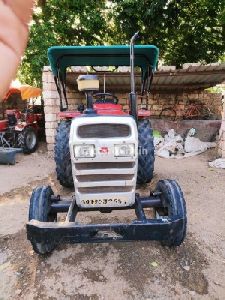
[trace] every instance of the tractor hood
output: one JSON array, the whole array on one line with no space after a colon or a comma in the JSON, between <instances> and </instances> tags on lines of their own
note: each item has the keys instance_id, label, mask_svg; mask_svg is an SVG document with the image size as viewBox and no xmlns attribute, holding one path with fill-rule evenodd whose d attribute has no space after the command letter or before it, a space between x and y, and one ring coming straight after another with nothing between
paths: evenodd
<instances>
[{"instance_id":1,"label":"tractor hood","mask_svg":"<svg viewBox=\"0 0 225 300\"><path fill-rule=\"evenodd\" d=\"M67 67L72 66L130 66L130 46L122 45L115 45L113 46L56 46L49 48L48 52L48 56L53 74L57 77L58 71L64 78L65 76ZM150 67L153 72L156 68L158 59L158 55L159 51L157 47L153 45L137 45L134 47L135 51L135 66L141 67L143 77L145 73Z\"/></svg>"}]
</instances>

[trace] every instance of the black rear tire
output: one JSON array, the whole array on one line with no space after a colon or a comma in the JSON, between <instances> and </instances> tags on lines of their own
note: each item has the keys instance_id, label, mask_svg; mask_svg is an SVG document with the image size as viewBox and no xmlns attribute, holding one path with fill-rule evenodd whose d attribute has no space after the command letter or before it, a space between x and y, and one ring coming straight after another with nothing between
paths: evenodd
<instances>
[{"instance_id":1,"label":"black rear tire","mask_svg":"<svg viewBox=\"0 0 225 300\"><path fill-rule=\"evenodd\" d=\"M69 188L74 186L72 172L72 167L70 154L69 143L69 138L71 123L71 121L61 121L57 129L56 137L55 142L55 157L54 155L56 166L56 170L57 178L62 186L67 187Z\"/></svg>"},{"instance_id":2,"label":"black rear tire","mask_svg":"<svg viewBox=\"0 0 225 300\"><path fill-rule=\"evenodd\" d=\"M42 222L52 222L56 220L57 218L57 213L53 214L50 212L51 208L51 197L53 194L53 192L50 186L41 186L33 190L30 200L29 215L29 221L32 220L36 220ZM48 243L42 241L38 243L35 239L31 239L31 243L35 252L43 255L49 253L51 253L54 249L56 245L57 244L53 241L55 240L49 241L48 242Z\"/></svg>"},{"instance_id":3,"label":"black rear tire","mask_svg":"<svg viewBox=\"0 0 225 300\"><path fill-rule=\"evenodd\" d=\"M35 152L37 148L38 144L38 138L36 130L32 127L26 127L24 130L19 133L17 138L18 144L18 146L22 148L24 154L29 154Z\"/></svg>"},{"instance_id":4,"label":"black rear tire","mask_svg":"<svg viewBox=\"0 0 225 300\"><path fill-rule=\"evenodd\" d=\"M138 166L137 183L140 184L144 184L149 183L152 179L153 178L154 166L155 157L154 152L153 131L149 120L142 120L138 122L138 154Z\"/></svg>"},{"instance_id":5,"label":"black rear tire","mask_svg":"<svg viewBox=\"0 0 225 300\"><path fill-rule=\"evenodd\" d=\"M165 217L171 218L176 216L182 219L182 223L180 228L178 232L172 231L169 236L167 240L162 241L162 245L171 247L176 246L180 246L184 240L186 235L187 227L187 222L186 205L181 188L175 180L170 180L160 180L157 184L156 191L161 193L160 198L162 199L163 207L158 209L159 215L163 215ZM157 213L157 207L156 210Z\"/></svg>"}]
</instances>

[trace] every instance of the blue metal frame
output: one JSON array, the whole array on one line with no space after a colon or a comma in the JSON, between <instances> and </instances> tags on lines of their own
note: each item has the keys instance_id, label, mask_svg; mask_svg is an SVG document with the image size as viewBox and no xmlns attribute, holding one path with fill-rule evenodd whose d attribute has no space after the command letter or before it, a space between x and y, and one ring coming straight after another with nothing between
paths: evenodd
<instances>
[{"instance_id":1,"label":"blue metal frame","mask_svg":"<svg viewBox=\"0 0 225 300\"><path fill-rule=\"evenodd\" d=\"M179 234L183 229L184 215L178 215L170 218L150 219L146 218L144 211L144 208L151 207L161 207L163 206L159 195L144 197L140 197L137 193L135 205L127 209L123 207L102 209L102 212L110 212L113 210L135 209L137 219L130 223L92 224L85 225L75 223L76 215L81 211L101 211L100 209L94 208L80 208L75 204L71 221L66 223L48 222L40 222L36 220L32 220L27 223L27 237L31 242L42 243L56 243L62 242L79 243L102 242L122 241L143 240L168 240L172 238L175 232ZM50 213L68 212L72 199L71 201L52 196L52 203Z\"/></svg>"}]
</instances>

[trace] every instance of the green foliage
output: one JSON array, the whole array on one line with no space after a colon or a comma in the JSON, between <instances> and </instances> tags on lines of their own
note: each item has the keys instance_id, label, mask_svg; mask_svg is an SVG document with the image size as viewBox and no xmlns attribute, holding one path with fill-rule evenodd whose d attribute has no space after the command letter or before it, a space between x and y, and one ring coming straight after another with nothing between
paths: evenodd
<instances>
[{"instance_id":1,"label":"green foliage","mask_svg":"<svg viewBox=\"0 0 225 300\"><path fill-rule=\"evenodd\" d=\"M160 57L165 63L180 66L186 62L201 62L206 63L224 60L225 46L225 0L111 0L113 1L99 0L92 1L86 0L39 0L34 14L34 18L31 30L29 44L24 57L19 74L20 79L30 84L41 85L41 71L44 65L48 64L47 55L47 50L50 46L57 45L91 45L108 43L109 44L120 44L129 43L130 38L136 30L140 30L142 37L139 43L152 44L157 45L160 49Z\"/></svg>"},{"instance_id":2,"label":"green foliage","mask_svg":"<svg viewBox=\"0 0 225 300\"><path fill-rule=\"evenodd\" d=\"M197 0L193 1L187 0L160 0L156 1L152 0L114 0L115 8L115 31L117 31L117 39L127 42L134 31L140 30L142 34L142 43L151 43L155 44L160 48L161 56L167 64L179 66L186 62L203 62L207 63L217 61L220 56L225 52L225 0Z\"/></svg>"},{"instance_id":3,"label":"green foliage","mask_svg":"<svg viewBox=\"0 0 225 300\"><path fill-rule=\"evenodd\" d=\"M222 94L220 93L225 94L225 88L221 86L216 86L206 89L207 92L212 93L217 93Z\"/></svg>"},{"instance_id":4,"label":"green foliage","mask_svg":"<svg viewBox=\"0 0 225 300\"><path fill-rule=\"evenodd\" d=\"M40 5L36 8L31 29L29 43L25 53L23 61L18 75L21 80L29 84L41 85L41 71L44 65L48 65L47 52L48 48L54 45L81 45L90 44L88 45L101 44L102 39L106 36L107 25L106 27L106 20L104 17L105 1L103 0L90 1L86 0L50 0L46 1L39 1Z\"/></svg>"},{"instance_id":5,"label":"green foliage","mask_svg":"<svg viewBox=\"0 0 225 300\"><path fill-rule=\"evenodd\" d=\"M171 25L167 43L168 47L165 53L165 60L168 62L178 66L186 62L201 62L205 63L216 62L225 50L224 39L225 30L222 18L222 10L225 6L224 0L201 0L193 1L186 0L182 1L172 1L168 7L168 16L171 12L175 12L173 20L168 26Z\"/></svg>"},{"instance_id":6,"label":"green foliage","mask_svg":"<svg viewBox=\"0 0 225 300\"><path fill-rule=\"evenodd\" d=\"M115 20L114 25L114 30L115 40L118 42L129 43L130 38L135 32L139 30L141 32L142 38L140 42L145 43L150 43L155 44L161 49L163 44L165 33L164 25L162 22L162 18L164 10L167 0L160 0L156 1L148 0L113 0L114 6L110 13L113 18L113 15Z\"/></svg>"}]
</instances>

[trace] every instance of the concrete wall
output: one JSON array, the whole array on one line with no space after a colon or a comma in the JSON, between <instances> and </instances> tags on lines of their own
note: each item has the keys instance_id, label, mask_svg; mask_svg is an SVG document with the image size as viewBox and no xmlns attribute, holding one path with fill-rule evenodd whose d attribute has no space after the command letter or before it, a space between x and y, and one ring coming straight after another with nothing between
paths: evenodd
<instances>
[{"instance_id":1,"label":"concrete wall","mask_svg":"<svg viewBox=\"0 0 225 300\"><path fill-rule=\"evenodd\" d=\"M144 98L143 103L144 105L147 101L147 107L151 112L151 118L158 118L162 109L166 107L175 109L178 118L182 118L185 110L191 101L204 102L206 106L210 108L211 112L218 116L221 120L222 103L220 94L212 94L202 91L193 91L189 93L185 92L170 93L156 92L153 91L148 98L148 101ZM59 111L59 98L54 81L54 78L49 67L45 67L43 73L43 91L44 107L46 123L46 139L49 151L53 151L54 147L54 142L58 119L57 115ZM76 109L79 104L85 101L84 93L80 93L75 90L75 83L74 85L74 89L67 87L67 96L70 111ZM124 109L128 109L128 94L116 94L119 99L119 103L123 105ZM141 105L141 100L139 97L138 102L140 108ZM224 131L222 134L224 141L225 139ZM225 151L225 147L220 149ZM173 114L171 111L169 114Z\"/></svg>"}]
</instances>

